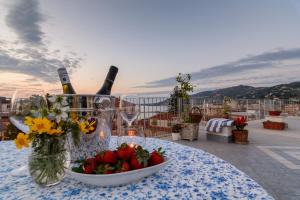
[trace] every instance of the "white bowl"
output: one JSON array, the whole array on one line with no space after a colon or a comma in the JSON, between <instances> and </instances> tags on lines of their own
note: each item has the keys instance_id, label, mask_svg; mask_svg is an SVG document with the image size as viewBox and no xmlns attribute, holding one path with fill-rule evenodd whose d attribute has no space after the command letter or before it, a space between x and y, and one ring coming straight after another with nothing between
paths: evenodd
<instances>
[{"instance_id":1,"label":"white bowl","mask_svg":"<svg viewBox=\"0 0 300 200\"><path fill-rule=\"evenodd\" d=\"M124 185L132 182L136 182L141 179L145 177L149 176L157 172L163 168L171 162L171 158L165 158L165 160L163 163L149 167L144 168L130 171L113 174L103 174L99 175L95 174L87 174L79 173L75 172L70 169L67 170L67 174L72 178L81 182L92 185L104 187L105 186L115 186Z\"/></svg>"}]
</instances>

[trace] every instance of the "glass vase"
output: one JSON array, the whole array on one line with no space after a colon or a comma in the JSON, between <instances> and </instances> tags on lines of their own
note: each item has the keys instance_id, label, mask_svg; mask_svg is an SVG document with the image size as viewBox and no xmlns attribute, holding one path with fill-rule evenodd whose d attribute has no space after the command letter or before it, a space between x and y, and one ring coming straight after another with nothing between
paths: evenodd
<instances>
[{"instance_id":1,"label":"glass vase","mask_svg":"<svg viewBox=\"0 0 300 200\"><path fill-rule=\"evenodd\" d=\"M36 183L41 186L50 186L58 184L65 176L65 170L69 167L70 161L70 157L69 153L65 148L65 137L61 138L57 137L54 138L44 137L34 139L29 159L28 165L30 175L34 181Z\"/></svg>"}]
</instances>

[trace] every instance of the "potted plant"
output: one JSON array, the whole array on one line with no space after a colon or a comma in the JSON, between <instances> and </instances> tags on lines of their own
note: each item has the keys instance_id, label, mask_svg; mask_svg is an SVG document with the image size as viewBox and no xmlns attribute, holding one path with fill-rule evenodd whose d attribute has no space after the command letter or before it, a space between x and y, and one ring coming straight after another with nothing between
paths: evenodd
<instances>
[{"instance_id":1,"label":"potted plant","mask_svg":"<svg viewBox=\"0 0 300 200\"><path fill-rule=\"evenodd\" d=\"M280 116L281 112L282 111L269 111L269 115L272 116Z\"/></svg>"},{"instance_id":2,"label":"potted plant","mask_svg":"<svg viewBox=\"0 0 300 200\"><path fill-rule=\"evenodd\" d=\"M223 100L223 118L228 119L230 118L231 110L231 105L230 105L232 100L231 99L230 97L225 96Z\"/></svg>"},{"instance_id":3,"label":"potted plant","mask_svg":"<svg viewBox=\"0 0 300 200\"><path fill-rule=\"evenodd\" d=\"M180 116L183 122L181 126L181 139L188 139L190 140L197 139L198 135L198 131L199 123L192 123L194 119L194 116L190 116L190 109L189 98L190 100L189 92L193 92L194 87L190 82L192 77L191 74L182 75L180 72L176 78L177 85L175 87L173 92L170 97L169 106L169 112L177 114L180 114ZM198 121L200 116L197 116Z\"/></svg>"},{"instance_id":4,"label":"potted plant","mask_svg":"<svg viewBox=\"0 0 300 200\"><path fill-rule=\"evenodd\" d=\"M235 130L232 130L232 134L234 143L239 144L248 144L248 130L244 130L245 126L247 126L246 117L242 116L243 117L238 117L234 122Z\"/></svg>"},{"instance_id":5,"label":"potted plant","mask_svg":"<svg viewBox=\"0 0 300 200\"><path fill-rule=\"evenodd\" d=\"M172 127L172 139L175 141L182 139L181 138L180 132L182 128L181 124L174 124Z\"/></svg>"}]
</instances>

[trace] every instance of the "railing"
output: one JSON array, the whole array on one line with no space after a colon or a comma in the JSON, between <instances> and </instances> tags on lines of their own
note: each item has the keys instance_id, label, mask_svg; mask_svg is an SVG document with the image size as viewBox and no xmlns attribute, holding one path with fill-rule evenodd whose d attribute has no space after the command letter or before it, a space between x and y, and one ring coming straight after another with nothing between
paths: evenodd
<instances>
[{"instance_id":1,"label":"railing","mask_svg":"<svg viewBox=\"0 0 300 200\"><path fill-rule=\"evenodd\" d=\"M177 116L174 112L169 111L170 102L168 97L140 97L140 110L141 114L139 116L139 122L144 128L146 137L159 137L168 136L171 132L172 125L171 123L173 119Z\"/></svg>"},{"instance_id":2,"label":"railing","mask_svg":"<svg viewBox=\"0 0 300 200\"><path fill-rule=\"evenodd\" d=\"M172 122L182 116L183 112L194 106L196 106L200 108L203 115L203 120L206 121L212 118L224 116L224 101L221 99L191 97L188 103L183 101L180 99L177 100L177 105L172 105L177 107L177 113L169 111L170 102L168 97L141 97L140 102L140 109L141 113L139 117L140 122L144 127L146 136L151 137L161 137L170 135L171 132ZM258 120L263 119L267 115L269 111L276 110L286 113L290 116L300 116L300 100L288 100L278 99L274 100L268 99L232 99L229 104L231 112L231 117L246 116L250 120Z\"/></svg>"},{"instance_id":3,"label":"railing","mask_svg":"<svg viewBox=\"0 0 300 200\"><path fill-rule=\"evenodd\" d=\"M188 103L181 99L177 99L177 104L170 102L169 97L140 97L140 107L139 124L144 127L146 137L158 137L169 136L172 131L172 123L181 118L184 112L194 106L200 107L203 116L202 120L205 121L215 117L222 117L224 110L224 103L223 99L211 98L205 98L191 97ZM300 116L300 100L282 100L278 99L274 100L266 99L235 99L230 102L231 114L232 117L244 115L247 116L248 120L257 120L262 119L272 110L278 110L288 114L290 116ZM7 117L8 113L3 111L1 103L0 116ZM174 110L170 111L170 106L177 107L177 113Z\"/></svg>"}]
</instances>

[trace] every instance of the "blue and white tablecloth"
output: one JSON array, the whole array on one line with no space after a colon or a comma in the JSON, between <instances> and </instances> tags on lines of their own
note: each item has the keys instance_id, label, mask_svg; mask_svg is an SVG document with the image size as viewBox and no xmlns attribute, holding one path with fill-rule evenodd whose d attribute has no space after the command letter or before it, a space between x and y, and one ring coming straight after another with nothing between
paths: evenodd
<instances>
[{"instance_id":1,"label":"blue and white tablecloth","mask_svg":"<svg viewBox=\"0 0 300 200\"><path fill-rule=\"evenodd\" d=\"M0 142L0 199L6 200L13 199L46 199L48 200L57 199L135 199L139 200L158 199L162 200L173 199L273 199L264 189L245 174L230 164L206 152L171 142L155 139L147 139L147 148L152 149L162 146L165 150L168 156L173 158L172 163L158 173L142 180L138 182L123 186L115 187L106 187L104 188L86 185L71 179L67 177L58 185L46 188L39 187L31 180L30 176L18 177L9 176L10 171L27 163L27 150L17 150L13 142ZM116 138L113 138L111 142L112 149L116 144Z\"/></svg>"}]
</instances>

